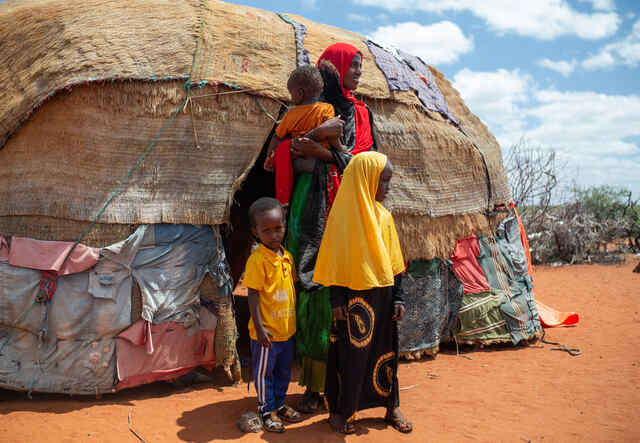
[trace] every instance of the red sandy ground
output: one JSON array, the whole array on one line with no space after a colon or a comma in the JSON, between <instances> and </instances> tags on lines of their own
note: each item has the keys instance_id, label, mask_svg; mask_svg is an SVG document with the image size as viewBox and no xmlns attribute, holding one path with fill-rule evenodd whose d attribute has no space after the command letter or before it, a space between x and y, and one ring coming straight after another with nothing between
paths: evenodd
<instances>
[{"instance_id":1,"label":"red sandy ground","mask_svg":"<svg viewBox=\"0 0 640 443\"><path fill-rule=\"evenodd\" d=\"M234 387L205 384L183 389L160 383L104 396L100 399L38 394L31 401L22 393L0 390L0 441L38 441L57 442L78 441L137 442L127 425L129 412L136 432L148 442L177 441L199 442L232 440L281 442L316 441L404 441L408 442L475 441L535 442L552 441L640 441L640 421L637 416L640 403L640 352L637 345L640 322L640 274L631 273L639 258L628 255L626 264L617 266L586 265L561 267L538 267L535 272L535 293L542 301L559 310L578 311L581 319L577 327L547 329L547 339L580 348L584 354L577 357L551 350L552 346L539 344L525 347L462 348L461 353L471 359L456 355L455 348L443 350L434 360L405 363L400 366L401 408L414 424L414 433L407 435L399 434L381 421L383 409L364 411L358 424L359 434L345 437L331 432L323 414L290 426L284 434L242 434L235 425L240 414L255 407L255 391L247 392L247 385ZM293 383L290 392L292 402L299 399L302 389Z\"/></svg>"}]
</instances>

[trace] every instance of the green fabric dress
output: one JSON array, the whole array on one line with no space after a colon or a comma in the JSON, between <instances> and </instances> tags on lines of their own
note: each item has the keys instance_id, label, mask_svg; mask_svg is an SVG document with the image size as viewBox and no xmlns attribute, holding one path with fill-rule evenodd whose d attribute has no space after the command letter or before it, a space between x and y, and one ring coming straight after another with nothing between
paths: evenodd
<instances>
[{"instance_id":1,"label":"green fabric dress","mask_svg":"<svg viewBox=\"0 0 640 443\"><path fill-rule=\"evenodd\" d=\"M332 316L329 294L329 289L324 287L315 291L299 291L297 295L297 317L296 349L301 368L299 383L314 392L324 392L326 376L326 364L329 345L329 335L331 326ZM297 264L300 233L300 224L310 189L312 174L300 174L297 178L292 200L291 199L286 248L292 255Z\"/></svg>"}]
</instances>

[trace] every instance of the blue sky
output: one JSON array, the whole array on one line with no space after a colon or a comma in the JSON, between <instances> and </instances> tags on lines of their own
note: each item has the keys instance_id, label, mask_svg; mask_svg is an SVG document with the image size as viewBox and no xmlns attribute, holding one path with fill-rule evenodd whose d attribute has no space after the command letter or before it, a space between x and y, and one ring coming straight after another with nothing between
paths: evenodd
<instances>
[{"instance_id":1,"label":"blue sky","mask_svg":"<svg viewBox=\"0 0 640 443\"><path fill-rule=\"evenodd\" d=\"M355 31L379 42L393 45L419 56L445 74L462 96L472 112L479 116L497 138L503 150L524 138L529 145L555 149L560 160L568 163L563 175L566 183L574 180L581 186L608 184L632 189L635 199L640 197L640 0L339 0L259 1L235 0L230 2L280 12L296 13L315 21Z\"/></svg>"}]
</instances>

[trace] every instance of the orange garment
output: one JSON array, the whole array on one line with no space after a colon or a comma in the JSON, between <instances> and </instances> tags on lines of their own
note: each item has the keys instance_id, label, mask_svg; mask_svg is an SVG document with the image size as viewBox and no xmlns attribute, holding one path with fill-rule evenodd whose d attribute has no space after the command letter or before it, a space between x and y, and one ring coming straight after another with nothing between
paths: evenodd
<instances>
[{"instance_id":1,"label":"orange garment","mask_svg":"<svg viewBox=\"0 0 640 443\"><path fill-rule=\"evenodd\" d=\"M324 102L317 102L311 104L295 106L286 113L277 127L275 133L280 139L291 138L305 134L327 120L334 116L334 109L332 105ZM290 152L290 140L285 140L277 146L274 152L274 162L276 189L276 197L284 206L288 206L293 185L293 167ZM327 140L320 143L327 148L330 148Z\"/></svg>"},{"instance_id":2,"label":"orange garment","mask_svg":"<svg viewBox=\"0 0 640 443\"><path fill-rule=\"evenodd\" d=\"M17 237L12 237L11 246L9 253L9 264L14 266L46 271L56 271L58 276L66 275L81 272L91 268L97 263L99 256L99 250L79 243L65 262L68 253L75 244L71 242L51 241L46 241Z\"/></svg>"},{"instance_id":3,"label":"orange garment","mask_svg":"<svg viewBox=\"0 0 640 443\"><path fill-rule=\"evenodd\" d=\"M489 291L490 289L487 279L476 257L480 256L480 250L476 235L457 240L456 248L451 258L452 263L452 269L463 285L465 294L470 294Z\"/></svg>"},{"instance_id":4,"label":"orange garment","mask_svg":"<svg viewBox=\"0 0 640 443\"><path fill-rule=\"evenodd\" d=\"M277 127L275 132L277 137L283 139L291 136L291 138L302 135L315 128L328 119L334 117L334 109L332 105L324 102L318 102L310 104L295 106L286 113ZM321 143L326 147L330 147L326 141Z\"/></svg>"}]
</instances>

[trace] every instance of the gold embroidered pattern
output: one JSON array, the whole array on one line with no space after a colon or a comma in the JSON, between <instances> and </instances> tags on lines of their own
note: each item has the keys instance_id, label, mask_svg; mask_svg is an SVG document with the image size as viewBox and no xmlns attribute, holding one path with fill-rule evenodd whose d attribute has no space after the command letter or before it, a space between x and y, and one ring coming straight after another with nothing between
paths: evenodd
<instances>
[{"instance_id":1,"label":"gold embroidered pattern","mask_svg":"<svg viewBox=\"0 0 640 443\"><path fill-rule=\"evenodd\" d=\"M394 377L394 370L393 366L394 360L394 352L390 352L380 356L375 365L372 376L373 386L378 394L383 397L388 397L391 393L393 387Z\"/></svg>"},{"instance_id":2,"label":"gold embroidered pattern","mask_svg":"<svg viewBox=\"0 0 640 443\"><path fill-rule=\"evenodd\" d=\"M350 342L354 347L362 348L366 346L371 342L375 320L375 315L373 310L369 304L361 297L355 297L349 301L348 310L348 319L347 324Z\"/></svg>"}]
</instances>

